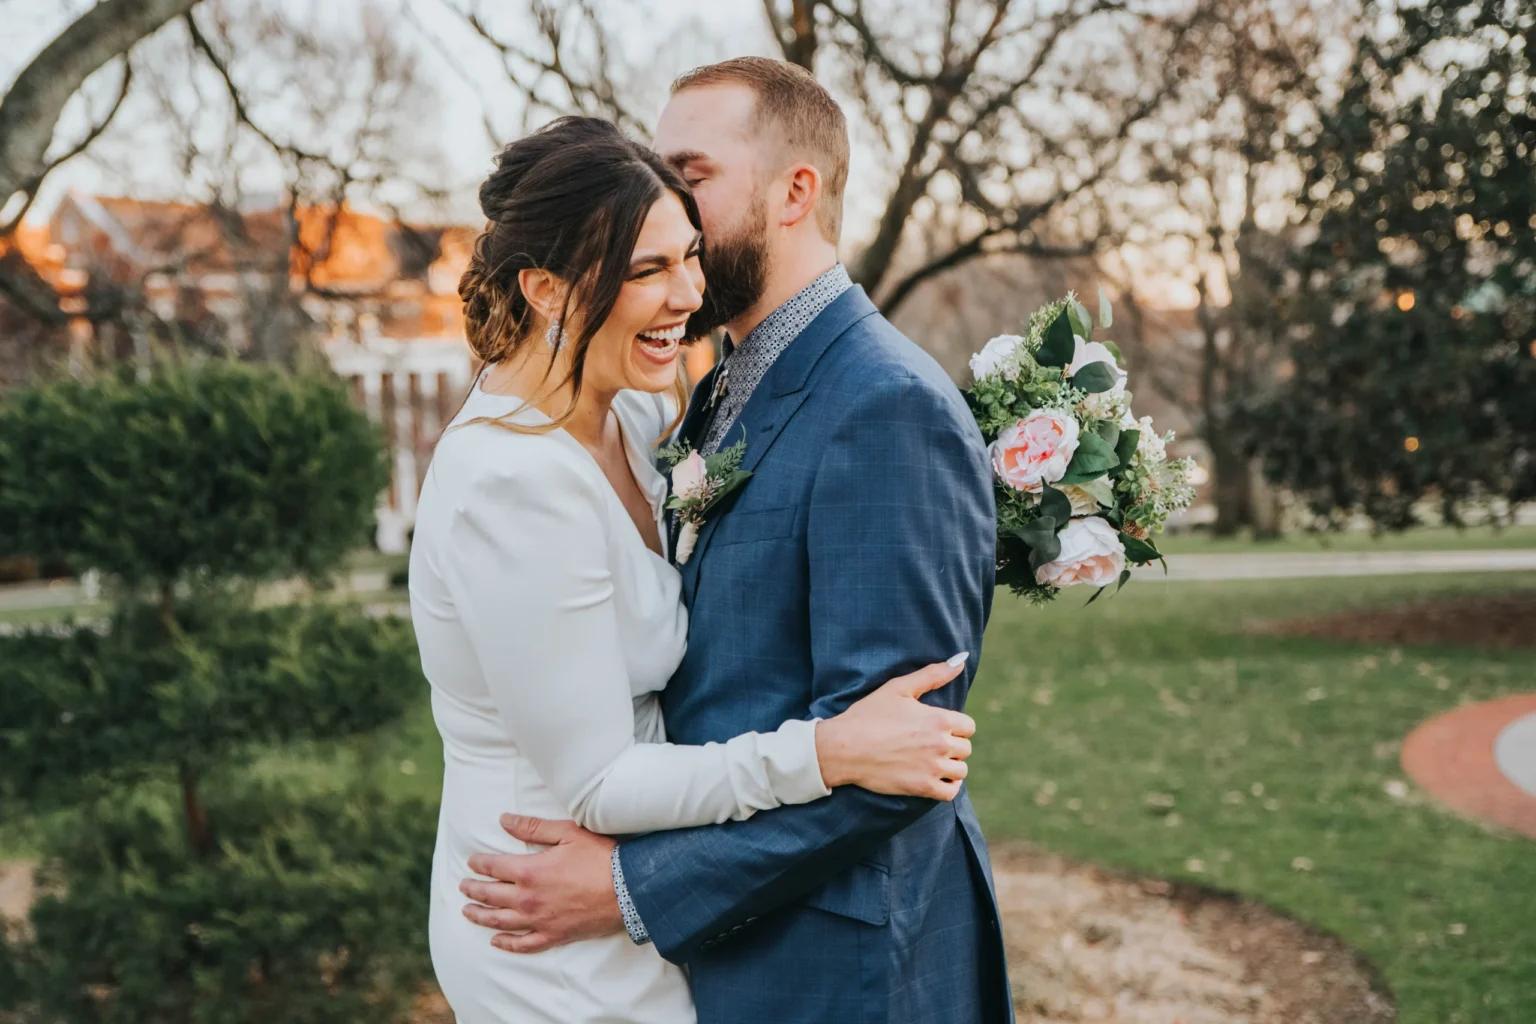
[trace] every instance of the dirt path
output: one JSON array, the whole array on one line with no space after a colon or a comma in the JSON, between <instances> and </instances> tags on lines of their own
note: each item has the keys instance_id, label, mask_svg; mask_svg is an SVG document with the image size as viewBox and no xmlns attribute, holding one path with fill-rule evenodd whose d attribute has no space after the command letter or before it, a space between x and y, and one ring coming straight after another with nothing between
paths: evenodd
<instances>
[{"instance_id":1,"label":"dirt path","mask_svg":"<svg viewBox=\"0 0 1536 1024\"><path fill-rule=\"evenodd\" d=\"M1390 1000L1372 989L1370 970L1346 945L1256 904L1162 882L1122 878L1025 849L1000 845L992 851L1019 1024L1102 1022L1106 1024L1385 1024L1396 1019Z\"/></svg>"},{"instance_id":2,"label":"dirt path","mask_svg":"<svg viewBox=\"0 0 1536 1024\"><path fill-rule=\"evenodd\" d=\"M998 843L992 852L1020 1024L1388 1024L1396 1018L1390 1001L1373 990L1369 970L1344 944L1257 905L1156 881L1127 879L1018 847ZM25 861L0 862L0 919L21 917L32 896L31 867ZM420 997L411 1024L453 1024L452 1014L436 991Z\"/></svg>"}]
</instances>

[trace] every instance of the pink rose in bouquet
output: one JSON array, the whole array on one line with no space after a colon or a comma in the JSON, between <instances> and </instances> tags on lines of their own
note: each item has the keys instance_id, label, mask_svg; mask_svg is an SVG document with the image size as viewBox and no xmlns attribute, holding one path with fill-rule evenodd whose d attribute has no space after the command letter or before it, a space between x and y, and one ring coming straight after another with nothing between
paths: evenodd
<instances>
[{"instance_id":1,"label":"pink rose in bouquet","mask_svg":"<svg viewBox=\"0 0 1536 1024\"><path fill-rule=\"evenodd\" d=\"M1062 478L1079 445L1079 424L1070 415L1050 410L1034 410L1025 418L1000 432L990 447L994 471L997 478L1017 490L1029 493L1039 493L1043 485L1054 483Z\"/></svg>"}]
</instances>

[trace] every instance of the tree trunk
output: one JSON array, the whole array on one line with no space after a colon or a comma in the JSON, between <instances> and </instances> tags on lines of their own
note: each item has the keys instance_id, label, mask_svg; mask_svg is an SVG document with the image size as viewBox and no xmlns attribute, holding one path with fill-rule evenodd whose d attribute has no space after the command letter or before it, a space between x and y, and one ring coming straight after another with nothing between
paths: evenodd
<instances>
[{"instance_id":1,"label":"tree trunk","mask_svg":"<svg viewBox=\"0 0 1536 1024\"><path fill-rule=\"evenodd\" d=\"M189 843L199 860L205 858L212 852L213 844L211 827L205 809L199 797L196 776L188 765L182 764L180 768L180 775Z\"/></svg>"},{"instance_id":2,"label":"tree trunk","mask_svg":"<svg viewBox=\"0 0 1536 1024\"><path fill-rule=\"evenodd\" d=\"M21 189L33 187L47 169L46 156L58 120L67 102L94 72L170 21L190 11L200 0L105 0L83 14L57 37L23 70L0 102L0 207Z\"/></svg>"},{"instance_id":3,"label":"tree trunk","mask_svg":"<svg viewBox=\"0 0 1536 1024\"><path fill-rule=\"evenodd\" d=\"M1263 473L1261 460L1253 459L1249 461L1249 516L1255 538L1263 540L1278 539L1281 535L1280 510L1278 495Z\"/></svg>"},{"instance_id":4,"label":"tree trunk","mask_svg":"<svg viewBox=\"0 0 1536 1024\"><path fill-rule=\"evenodd\" d=\"M1212 531L1218 536L1232 536L1252 521L1251 483L1249 463L1242 453L1218 437L1211 437L1206 439L1211 451L1214 482L1214 496L1217 515Z\"/></svg>"},{"instance_id":5,"label":"tree trunk","mask_svg":"<svg viewBox=\"0 0 1536 1024\"><path fill-rule=\"evenodd\" d=\"M793 38L784 49L786 60L814 73L814 59L818 42L814 17L817 0L792 0L789 25Z\"/></svg>"}]
</instances>

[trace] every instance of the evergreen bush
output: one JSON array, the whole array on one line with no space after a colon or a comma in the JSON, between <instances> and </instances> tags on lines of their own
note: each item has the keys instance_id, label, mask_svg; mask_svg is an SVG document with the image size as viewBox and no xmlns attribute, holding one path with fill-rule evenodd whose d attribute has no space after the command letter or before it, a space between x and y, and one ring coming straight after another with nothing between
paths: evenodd
<instances>
[{"instance_id":1,"label":"evergreen bush","mask_svg":"<svg viewBox=\"0 0 1536 1024\"><path fill-rule=\"evenodd\" d=\"M435 809L383 793L368 779L266 778L252 766L275 748L364 737L396 720L423 690L409 628L336 603L259 606L258 583L299 573L322 581L366 535L389 469L378 433L333 380L215 361L161 366L142 380L126 373L11 392L0 406L0 554L65 558L74 569L106 573L115 606L109 618L0 637L0 803L69 809L49 816L30 927L0 944L0 1006L27 1022L236 1024L249 1021L346 1022L396 1020L427 973L425 923Z\"/></svg>"}]
</instances>

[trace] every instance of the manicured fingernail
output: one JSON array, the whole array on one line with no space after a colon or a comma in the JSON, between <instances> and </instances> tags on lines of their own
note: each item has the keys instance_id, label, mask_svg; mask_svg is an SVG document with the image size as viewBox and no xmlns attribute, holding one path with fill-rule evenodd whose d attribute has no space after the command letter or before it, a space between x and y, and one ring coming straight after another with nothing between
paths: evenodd
<instances>
[{"instance_id":1,"label":"manicured fingernail","mask_svg":"<svg viewBox=\"0 0 1536 1024\"><path fill-rule=\"evenodd\" d=\"M946 663L951 667L958 667L964 665L968 659L969 655L969 651L963 651L949 658Z\"/></svg>"},{"instance_id":2,"label":"manicured fingernail","mask_svg":"<svg viewBox=\"0 0 1536 1024\"><path fill-rule=\"evenodd\" d=\"M510 814L502 814L500 817L501 824L506 829L513 829L518 827L521 823L522 819L518 816Z\"/></svg>"}]
</instances>

